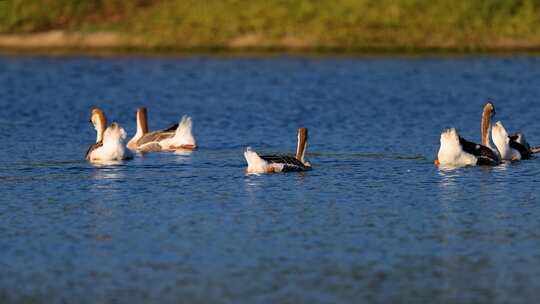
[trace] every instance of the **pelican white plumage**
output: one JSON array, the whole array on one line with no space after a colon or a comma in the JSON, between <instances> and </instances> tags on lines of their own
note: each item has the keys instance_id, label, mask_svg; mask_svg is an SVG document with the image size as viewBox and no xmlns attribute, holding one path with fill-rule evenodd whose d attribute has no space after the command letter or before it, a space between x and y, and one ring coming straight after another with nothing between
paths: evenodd
<instances>
[{"instance_id":1,"label":"pelican white plumage","mask_svg":"<svg viewBox=\"0 0 540 304\"><path fill-rule=\"evenodd\" d=\"M196 142L192 132L192 119L188 116L183 116L180 122L173 125L165 129L149 132L147 115L147 111L145 107L140 107L137 111L137 130L135 135L128 143L128 148L142 152L159 151L172 151L180 149L192 150L196 148Z\"/></svg>"},{"instance_id":2,"label":"pelican white plumage","mask_svg":"<svg viewBox=\"0 0 540 304\"><path fill-rule=\"evenodd\" d=\"M102 141L95 144L91 145L86 154L86 159L92 162L111 161L119 161L129 159L131 158L131 154L125 149L124 141L126 138L126 132L118 123L114 122L104 131Z\"/></svg>"},{"instance_id":3,"label":"pelican white plumage","mask_svg":"<svg viewBox=\"0 0 540 304\"><path fill-rule=\"evenodd\" d=\"M492 137L495 144L501 156L501 159L510 161L513 160L520 160L521 156L519 152L508 145L510 141L508 134L506 130L499 120L493 127L492 133Z\"/></svg>"},{"instance_id":4,"label":"pelican white plumage","mask_svg":"<svg viewBox=\"0 0 540 304\"><path fill-rule=\"evenodd\" d=\"M502 160L512 161L516 160L529 159L533 152L530 146L527 142L523 134L518 131L514 136L509 136L507 131L500 120L492 127L492 137L494 142L496 146L499 151Z\"/></svg>"}]
</instances>

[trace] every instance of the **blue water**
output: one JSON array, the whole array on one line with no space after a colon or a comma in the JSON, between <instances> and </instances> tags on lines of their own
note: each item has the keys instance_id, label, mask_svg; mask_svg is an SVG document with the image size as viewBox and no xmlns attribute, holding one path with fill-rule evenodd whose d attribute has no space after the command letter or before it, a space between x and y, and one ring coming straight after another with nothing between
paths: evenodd
<instances>
[{"instance_id":1,"label":"blue water","mask_svg":"<svg viewBox=\"0 0 540 304\"><path fill-rule=\"evenodd\" d=\"M146 57L0 57L0 302L81 303L533 303L540 297L540 158L491 168L472 167L442 172L433 165L440 133L446 127L457 127L468 140L479 141L482 104L489 98L495 101L497 116L509 130L521 129L532 143L540 144L540 57L519 56L324 58L315 57L225 58L200 57L172 58ZM88 121L91 107L99 106L132 136L135 130L135 109L142 104L148 106L150 129L164 128L186 114L192 115L199 149L191 154L148 154L118 166L95 166L83 161L85 151L96 135ZM242 151L249 145L260 152L294 152L297 127L309 127L308 158L315 168L310 172L247 177Z\"/></svg>"}]
</instances>

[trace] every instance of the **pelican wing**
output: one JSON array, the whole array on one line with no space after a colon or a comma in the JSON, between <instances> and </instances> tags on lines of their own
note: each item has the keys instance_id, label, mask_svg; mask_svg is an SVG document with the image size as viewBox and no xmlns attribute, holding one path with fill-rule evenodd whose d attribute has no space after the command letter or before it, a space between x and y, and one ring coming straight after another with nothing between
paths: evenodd
<instances>
[{"instance_id":1,"label":"pelican wing","mask_svg":"<svg viewBox=\"0 0 540 304\"><path fill-rule=\"evenodd\" d=\"M174 124L169 127L168 128L157 131L158 132L175 132L177 130L179 123L176 123Z\"/></svg>"},{"instance_id":2,"label":"pelican wing","mask_svg":"<svg viewBox=\"0 0 540 304\"><path fill-rule=\"evenodd\" d=\"M282 164L283 166L283 172L285 172L304 171L309 170L309 167L307 166L299 160L294 157L285 155L262 155L261 158L269 163L278 164Z\"/></svg>"},{"instance_id":3,"label":"pelican wing","mask_svg":"<svg viewBox=\"0 0 540 304\"><path fill-rule=\"evenodd\" d=\"M162 149L161 145L157 142L149 142L142 145L137 148L137 151L142 152L158 152L162 150Z\"/></svg>"},{"instance_id":4,"label":"pelican wing","mask_svg":"<svg viewBox=\"0 0 540 304\"><path fill-rule=\"evenodd\" d=\"M540 146L535 146L531 148L531 153L533 154L540 153Z\"/></svg>"},{"instance_id":5,"label":"pelican wing","mask_svg":"<svg viewBox=\"0 0 540 304\"><path fill-rule=\"evenodd\" d=\"M531 153L531 149L529 145L526 141L524 142L523 143L521 133L517 132L513 135L509 137L510 141L509 142L510 147L517 150L521 155L522 159L527 159L529 158Z\"/></svg>"},{"instance_id":6,"label":"pelican wing","mask_svg":"<svg viewBox=\"0 0 540 304\"><path fill-rule=\"evenodd\" d=\"M155 131L153 132L147 133L140 138L137 142L137 146L142 146L149 143L162 141L162 140L173 137L175 133L173 132Z\"/></svg>"},{"instance_id":7,"label":"pelican wing","mask_svg":"<svg viewBox=\"0 0 540 304\"><path fill-rule=\"evenodd\" d=\"M478 165L491 165L498 164L498 156L489 148L479 144L472 142L468 141L461 137L459 137L460 144L465 152L475 155L478 159Z\"/></svg>"},{"instance_id":8,"label":"pelican wing","mask_svg":"<svg viewBox=\"0 0 540 304\"><path fill-rule=\"evenodd\" d=\"M92 152L93 151L103 146L103 141L101 141L96 143L95 143L89 146L89 147L85 155L85 159L88 160L90 160L90 155Z\"/></svg>"},{"instance_id":9,"label":"pelican wing","mask_svg":"<svg viewBox=\"0 0 540 304\"><path fill-rule=\"evenodd\" d=\"M528 159L530 155L530 149L529 149L520 143L512 139L512 137L510 137L510 141L509 143L510 147L516 150L521 154L521 158L524 159Z\"/></svg>"}]
</instances>

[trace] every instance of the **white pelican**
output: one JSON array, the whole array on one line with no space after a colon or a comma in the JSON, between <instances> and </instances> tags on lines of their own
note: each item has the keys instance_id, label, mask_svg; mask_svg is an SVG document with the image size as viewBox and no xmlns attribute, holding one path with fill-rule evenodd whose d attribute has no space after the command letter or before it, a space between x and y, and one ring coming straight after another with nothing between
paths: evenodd
<instances>
[{"instance_id":1,"label":"white pelican","mask_svg":"<svg viewBox=\"0 0 540 304\"><path fill-rule=\"evenodd\" d=\"M188 116L183 116L180 122L173 125L168 128L156 131L150 132L148 128L147 112L145 107L140 107L137 111L136 117L137 123L137 130L135 135L128 143L127 147L131 149L144 152L157 151L171 151L181 149L186 149L191 150L196 148L196 143L192 133L192 119Z\"/></svg>"},{"instance_id":2,"label":"white pelican","mask_svg":"<svg viewBox=\"0 0 540 304\"><path fill-rule=\"evenodd\" d=\"M91 145L86 154L86 160L93 162L108 161L119 161L129 159L132 157L126 150L124 146L124 141L126 138L126 133L124 129L120 127L118 123L114 122L104 132L102 141L95 144Z\"/></svg>"},{"instance_id":3,"label":"white pelican","mask_svg":"<svg viewBox=\"0 0 540 304\"><path fill-rule=\"evenodd\" d=\"M298 139L296 157L285 155L259 155L249 147L246 150L244 154L246 160L248 164L247 173L257 173L290 172L304 171L311 170L311 164L304 159L308 138L308 131L305 127L298 129Z\"/></svg>"},{"instance_id":4,"label":"white pelican","mask_svg":"<svg viewBox=\"0 0 540 304\"><path fill-rule=\"evenodd\" d=\"M499 155L496 150L491 147L489 140L489 135L491 122L491 118L495 113L493 104L489 102L484 106L481 125L482 137L482 145L471 142L466 140L460 136L455 128L448 129L442 132L440 139L440 148L438 152L438 157L435 161L436 165L451 167L455 167L471 165L496 165L500 163Z\"/></svg>"},{"instance_id":5,"label":"white pelican","mask_svg":"<svg viewBox=\"0 0 540 304\"><path fill-rule=\"evenodd\" d=\"M510 142L511 146L513 145L517 146L516 149L524 149L516 145L518 145L518 144L522 146L526 149L527 149L529 159L532 154L535 154L540 153L540 146L535 146L531 147L525 138L524 134L520 133L522 132L518 130L513 134L515 135L510 136Z\"/></svg>"},{"instance_id":6,"label":"white pelican","mask_svg":"<svg viewBox=\"0 0 540 304\"><path fill-rule=\"evenodd\" d=\"M506 130L501 121L498 121L493 127L492 133L492 137L495 144L501 156L501 159L509 161L525 159L529 159L532 154L534 153L530 146L527 142L524 136L521 132L517 131L514 136L509 136Z\"/></svg>"}]
</instances>

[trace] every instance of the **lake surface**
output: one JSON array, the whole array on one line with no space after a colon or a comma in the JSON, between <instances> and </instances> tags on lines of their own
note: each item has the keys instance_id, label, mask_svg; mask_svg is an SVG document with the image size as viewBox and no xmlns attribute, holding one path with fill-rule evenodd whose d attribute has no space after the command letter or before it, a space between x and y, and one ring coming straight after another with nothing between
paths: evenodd
<instances>
[{"instance_id":1,"label":"lake surface","mask_svg":"<svg viewBox=\"0 0 540 304\"><path fill-rule=\"evenodd\" d=\"M433 165L442 129L456 126L465 138L480 142L480 119L483 103L489 98L495 101L497 116L509 130L522 129L532 144L540 144L540 57L526 56L307 58L297 57L243 58L198 57L172 58L146 57L3 57L0 63L0 302L83 303L532 303L540 297L540 158L491 168L471 167L443 172ZM135 130L135 111L141 104L148 107L150 129L164 128L189 113L194 119L194 133L200 148L191 154L148 154L117 166L95 166L83 161L86 149L96 138L88 119L92 105L102 107L110 120L117 120L132 137ZM314 167L311 172L267 175L246 175L243 151L248 145L261 152L295 152L297 128L301 125L310 129L308 157Z\"/></svg>"}]
</instances>

